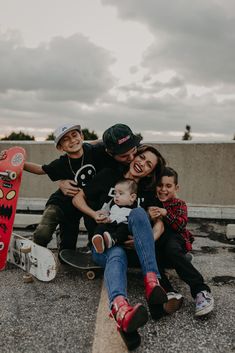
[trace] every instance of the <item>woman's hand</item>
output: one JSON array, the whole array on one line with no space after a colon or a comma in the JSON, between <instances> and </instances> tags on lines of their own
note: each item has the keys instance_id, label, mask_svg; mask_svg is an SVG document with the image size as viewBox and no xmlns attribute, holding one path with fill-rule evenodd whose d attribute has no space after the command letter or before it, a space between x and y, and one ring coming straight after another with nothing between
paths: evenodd
<instances>
[{"instance_id":1,"label":"woman's hand","mask_svg":"<svg viewBox=\"0 0 235 353\"><path fill-rule=\"evenodd\" d=\"M74 180L60 180L59 183L59 187L63 194L67 196L74 197L81 189L79 188Z\"/></svg>"},{"instance_id":2,"label":"woman's hand","mask_svg":"<svg viewBox=\"0 0 235 353\"><path fill-rule=\"evenodd\" d=\"M129 235L128 238L128 240L124 242L124 247L127 249L132 249L136 248L134 246L134 241L133 236Z\"/></svg>"}]
</instances>

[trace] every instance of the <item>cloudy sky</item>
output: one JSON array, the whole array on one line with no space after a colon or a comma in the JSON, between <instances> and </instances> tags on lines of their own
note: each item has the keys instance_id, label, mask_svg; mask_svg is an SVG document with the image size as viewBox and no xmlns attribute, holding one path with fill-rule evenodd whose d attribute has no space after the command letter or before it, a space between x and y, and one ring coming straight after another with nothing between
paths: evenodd
<instances>
[{"instance_id":1,"label":"cloudy sky","mask_svg":"<svg viewBox=\"0 0 235 353\"><path fill-rule=\"evenodd\" d=\"M58 126L66 122L74 122L95 131L100 137L106 128L118 122L126 123L136 132L140 132L147 141L180 141L186 125L191 125L193 140L231 141L235 132L235 0L56 0L0 0L0 137L20 130L42 140Z\"/></svg>"}]
</instances>

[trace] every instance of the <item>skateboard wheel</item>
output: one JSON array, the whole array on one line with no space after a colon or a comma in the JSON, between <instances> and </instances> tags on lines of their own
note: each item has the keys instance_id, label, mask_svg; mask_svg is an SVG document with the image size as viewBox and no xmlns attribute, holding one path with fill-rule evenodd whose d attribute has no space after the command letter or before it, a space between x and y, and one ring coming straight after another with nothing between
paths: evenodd
<instances>
[{"instance_id":1,"label":"skateboard wheel","mask_svg":"<svg viewBox=\"0 0 235 353\"><path fill-rule=\"evenodd\" d=\"M20 252L26 254L30 252L31 252L31 248L29 245L28 247L24 246L26 247L21 247L20 251L22 251Z\"/></svg>"},{"instance_id":2,"label":"skateboard wheel","mask_svg":"<svg viewBox=\"0 0 235 353\"><path fill-rule=\"evenodd\" d=\"M10 179L13 180L14 180L18 177L17 176L16 172L9 172L9 174L8 174Z\"/></svg>"},{"instance_id":3,"label":"skateboard wheel","mask_svg":"<svg viewBox=\"0 0 235 353\"><path fill-rule=\"evenodd\" d=\"M33 276L31 274L27 274L23 276L23 279L24 283L32 283L34 280Z\"/></svg>"},{"instance_id":4,"label":"skateboard wheel","mask_svg":"<svg viewBox=\"0 0 235 353\"><path fill-rule=\"evenodd\" d=\"M88 271L86 274L88 279L91 280L93 280L95 277L95 272L93 271Z\"/></svg>"}]
</instances>

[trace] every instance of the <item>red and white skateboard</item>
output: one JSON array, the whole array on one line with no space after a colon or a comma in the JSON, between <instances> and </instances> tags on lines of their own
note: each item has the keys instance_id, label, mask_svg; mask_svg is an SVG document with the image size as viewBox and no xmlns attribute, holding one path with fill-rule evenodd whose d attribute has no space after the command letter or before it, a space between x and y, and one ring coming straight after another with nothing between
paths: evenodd
<instances>
[{"instance_id":1,"label":"red and white skateboard","mask_svg":"<svg viewBox=\"0 0 235 353\"><path fill-rule=\"evenodd\" d=\"M13 226L16 210L17 203L21 181L23 168L25 160L25 150L20 147L12 147L6 151L7 155L5 159L0 160L0 270L4 269L6 264L9 244L12 232Z\"/></svg>"}]
</instances>

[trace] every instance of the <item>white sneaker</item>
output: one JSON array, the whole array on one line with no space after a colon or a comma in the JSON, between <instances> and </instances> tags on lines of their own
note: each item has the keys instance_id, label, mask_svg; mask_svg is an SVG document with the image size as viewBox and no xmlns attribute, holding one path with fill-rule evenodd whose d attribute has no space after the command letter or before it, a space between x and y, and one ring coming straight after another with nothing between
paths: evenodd
<instances>
[{"instance_id":1,"label":"white sneaker","mask_svg":"<svg viewBox=\"0 0 235 353\"><path fill-rule=\"evenodd\" d=\"M195 316L197 316L197 317L206 315L212 311L214 307L214 300L212 294L205 290L203 291L202 291L197 294L195 302L196 302L195 312Z\"/></svg>"},{"instance_id":2,"label":"white sneaker","mask_svg":"<svg viewBox=\"0 0 235 353\"><path fill-rule=\"evenodd\" d=\"M109 249L110 248L114 246L115 244L115 243L111 236L109 232L105 231L103 234L104 241L105 245L105 247Z\"/></svg>"},{"instance_id":3,"label":"white sneaker","mask_svg":"<svg viewBox=\"0 0 235 353\"><path fill-rule=\"evenodd\" d=\"M99 234L97 234L92 237L92 243L96 252L99 253L103 253L105 249L104 241L102 236Z\"/></svg>"},{"instance_id":4,"label":"white sneaker","mask_svg":"<svg viewBox=\"0 0 235 353\"><path fill-rule=\"evenodd\" d=\"M167 295L168 300L167 302L163 304L164 311L168 314L172 314L178 310L179 310L182 305L183 301L183 297L180 293L172 292L168 292Z\"/></svg>"}]
</instances>

